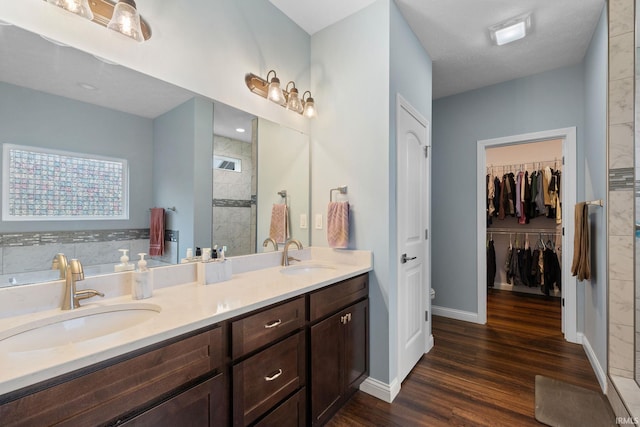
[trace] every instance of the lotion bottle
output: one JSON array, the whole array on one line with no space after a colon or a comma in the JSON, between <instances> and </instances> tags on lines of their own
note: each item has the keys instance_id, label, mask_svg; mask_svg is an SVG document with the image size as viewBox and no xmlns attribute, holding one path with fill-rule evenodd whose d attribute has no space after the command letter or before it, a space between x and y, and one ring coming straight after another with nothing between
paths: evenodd
<instances>
[{"instance_id":1,"label":"lotion bottle","mask_svg":"<svg viewBox=\"0 0 640 427\"><path fill-rule=\"evenodd\" d=\"M147 253L139 253L140 259L138 262L138 266L137 270L133 272L132 291L132 299L143 299L151 297L153 292L153 286L151 273L147 267L147 262L144 258Z\"/></svg>"}]
</instances>

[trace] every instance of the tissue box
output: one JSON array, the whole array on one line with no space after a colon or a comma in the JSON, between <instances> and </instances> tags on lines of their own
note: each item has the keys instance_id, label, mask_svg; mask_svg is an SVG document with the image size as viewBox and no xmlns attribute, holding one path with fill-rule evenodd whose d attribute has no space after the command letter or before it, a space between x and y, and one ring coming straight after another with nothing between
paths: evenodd
<instances>
[{"instance_id":1,"label":"tissue box","mask_svg":"<svg viewBox=\"0 0 640 427\"><path fill-rule=\"evenodd\" d=\"M230 259L226 259L222 261L198 262L197 273L198 282L206 285L220 282L232 279L232 264Z\"/></svg>"}]
</instances>

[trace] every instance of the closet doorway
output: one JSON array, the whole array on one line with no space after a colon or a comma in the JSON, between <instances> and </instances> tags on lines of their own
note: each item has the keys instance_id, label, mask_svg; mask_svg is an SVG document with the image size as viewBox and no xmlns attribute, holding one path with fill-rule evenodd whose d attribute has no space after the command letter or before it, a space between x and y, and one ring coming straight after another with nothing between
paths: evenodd
<instances>
[{"instance_id":1,"label":"closet doorway","mask_svg":"<svg viewBox=\"0 0 640 427\"><path fill-rule=\"evenodd\" d=\"M567 341L578 342L577 331L577 311L576 279L571 276L570 269L573 254L574 206L576 202L576 128L560 129L486 140L478 141L477 195L478 243L478 323L486 323L487 291L488 284L487 265L487 244L492 237L496 255L495 288L543 295L548 292L550 296L562 297L562 331ZM562 171L554 180L560 177L560 190L557 207L550 210L544 207L550 200L543 201L543 205L536 216L532 214L526 217L524 211L536 211L535 206L521 204L519 218L516 212L517 203L512 206L513 217L509 209L498 216L488 216L487 187L487 174L492 172L502 181L503 175L513 173L511 191L524 190L524 185L513 186L522 170L520 180L524 183L525 171L531 174L534 170L537 180L539 171L547 168ZM540 254L557 256L559 270L557 278L547 274L547 284L540 286L533 277L524 279L505 270L505 262L511 245L514 251L525 246L527 241L532 253L537 248Z\"/></svg>"}]
</instances>

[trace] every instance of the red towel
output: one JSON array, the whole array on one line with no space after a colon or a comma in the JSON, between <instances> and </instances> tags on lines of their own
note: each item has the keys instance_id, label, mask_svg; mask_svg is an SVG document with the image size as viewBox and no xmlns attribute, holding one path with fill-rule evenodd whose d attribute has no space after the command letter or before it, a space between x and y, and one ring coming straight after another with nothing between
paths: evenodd
<instances>
[{"instance_id":1,"label":"red towel","mask_svg":"<svg viewBox=\"0 0 640 427\"><path fill-rule=\"evenodd\" d=\"M151 208L150 227L150 241L149 256L162 256L164 253L164 236L165 220L164 218L165 212L164 208Z\"/></svg>"},{"instance_id":2,"label":"red towel","mask_svg":"<svg viewBox=\"0 0 640 427\"><path fill-rule=\"evenodd\" d=\"M290 237L288 214L288 206L285 204L273 204L272 209L269 237L273 239L278 243L285 243Z\"/></svg>"}]
</instances>

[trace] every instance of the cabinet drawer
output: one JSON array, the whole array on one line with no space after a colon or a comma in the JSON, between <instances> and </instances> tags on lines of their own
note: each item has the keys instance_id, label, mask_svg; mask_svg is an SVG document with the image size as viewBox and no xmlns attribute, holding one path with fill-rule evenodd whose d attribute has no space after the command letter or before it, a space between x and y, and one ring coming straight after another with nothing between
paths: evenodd
<instances>
[{"instance_id":1,"label":"cabinet drawer","mask_svg":"<svg viewBox=\"0 0 640 427\"><path fill-rule=\"evenodd\" d=\"M365 274L352 278L323 289L310 294L310 320L314 321L335 312L368 295L368 274Z\"/></svg>"},{"instance_id":2,"label":"cabinet drawer","mask_svg":"<svg viewBox=\"0 0 640 427\"><path fill-rule=\"evenodd\" d=\"M305 337L304 332L300 332L262 351L233 367L233 400L234 426L245 426L254 421L289 395L305 384Z\"/></svg>"},{"instance_id":3,"label":"cabinet drawer","mask_svg":"<svg viewBox=\"0 0 640 427\"><path fill-rule=\"evenodd\" d=\"M305 311L304 296L294 300L268 309L236 321L232 322L232 357L235 359L244 355L274 341L283 336L302 327L305 321Z\"/></svg>"},{"instance_id":4,"label":"cabinet drawer","mask_svg":"<svg viewBox=\"0 0 640 427\"><path fill-rule=\"evenodd\" d=\"M224 397L225 390L223 373L218 375L168 400L146 412L120 425L130 427L182 426L219 426L226 425L226 408L219 403L225 402Z\"/></svg>"},{"instance_id":5,"label":"cabinet drawer","mask_svg":"<svg viewBox=\"0 0 640 427\"><path fill-rule=\"evenodd\" d=\"M0 407L0 417L3 426L62 425L66 426L89 425L97 425L107 422L120 414L141 408L163 395L176 389L187 382L212 371L221 364L223 351L222 328L218 327L212 330L198 334L148 352L105 367L5 404ZM69 377L73 378L77 375L72 373Z\"/></svg>"},{"instance_id":6,"label":"cabinet drawer","mask_svg":"<svg viewBox=\"0 0 640 427\"><path fill-rule=\"evenodd\" d=\"M306 424L306 406L305 389L303 388L294 395L281 404L272 412L253 426L257 427L304 427Z\"/></svg>"}]
</instances>

